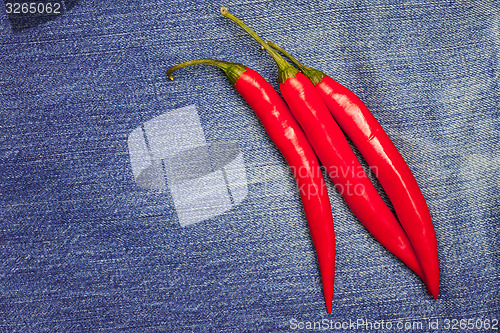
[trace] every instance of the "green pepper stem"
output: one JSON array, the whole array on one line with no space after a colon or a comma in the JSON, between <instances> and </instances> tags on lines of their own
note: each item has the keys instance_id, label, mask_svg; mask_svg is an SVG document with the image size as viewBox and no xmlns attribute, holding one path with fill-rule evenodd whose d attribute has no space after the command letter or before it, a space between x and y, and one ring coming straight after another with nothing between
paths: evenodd
<instances>
[{"instance_id":1,"label":"green pepper stem","mask_svg":"<svg viewBox=\"0 0 500 333\"><path fill-rule=\"evenodd\" d=\"M306 71L310 68L308 67L307 67L300 62L294 57L289 53L286 51L281 47L275 43L270 41L266 41L266 44L283 54L286 57L302 71Z\"/></svg>"},{"instance_id":2,"label":"green pepper stem","mask_svg":"<svg viewBox=\"0 0 500 333\"><path fill-rule=\"evenodd\" d=\"M202 59L198 59L187 61L171 67L167 70L167 74L168 78L172 80L174 79L173 72L177 70L188 66L204 64L215 66L223 70L231 82L231 83L236 84L237 79L241 76L242 73L246 71L246 67L242 64L218 60L204 58Z\"/></svg>"},{"instance_id":3,"label":"green pepper stem","mask_svg":"<svg viewBox=\"0 0 500 333\"><path fill-rule=\"evenodd\" d=\"M174 79L173 72L179 69L193 65L206 64L215 66L223 70L226 70L229 66L230 63L225 61L210 59L208 59L204 58L206 59L198 59L187 61L171 67L167 70L167 76L172 80Z\"/></svg>"},{"instance_id":4,"label":"green pepper stem","mask_svg":"<svg viewBox=\"0 0 500 333\"><path fill-rule=\"evenodd\" d=\"M326 74L320 71L304 65L289 53L282 48L278 45L270 41L266 41L267 45L280 52L284 55L296 65L301 70L303 74L309 78L314 85L319 84L326 75Z\"/></svg>"},{"instance_id":5,"label":"green pepper stem","mask_svg":"<svg viewBox=\"0 0 500 333\"><path fill-rule=\"evenodd\" d=\"M295 68L291 65L273 49L268 45L266 43L262 38L239 19L230 13L228 11L226 7L222 6L220 11L222 15L236 23L239 26L259 43L271 56L277 65L279 70L280 82L284 82L287 78L294 77L297 72Z\"/></svg>"}]
</instances>

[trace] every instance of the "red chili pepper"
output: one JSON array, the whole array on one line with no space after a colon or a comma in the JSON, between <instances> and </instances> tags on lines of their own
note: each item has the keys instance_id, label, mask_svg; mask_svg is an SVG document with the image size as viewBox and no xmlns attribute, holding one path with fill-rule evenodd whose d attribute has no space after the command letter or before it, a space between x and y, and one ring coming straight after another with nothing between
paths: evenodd
<instances>
[{"instance_id":1,"label":"red chili pepper","mask_svg":"<svg viewBox=\"0 0 500 333\"><path fill-rule=\"evenodd\" d=\"M378 169L378 178L395 208L398 218L407 234L423 270L425 281L430 294L437 299L439 292L439 266L436 236L429 210L423 195L410 169L397 149L379 123L362 101L351 91L322 72L305 66L280 47L273 43L267 43L288 57L292 62L296 64L315 86L332 115L344 131L357 147L370 166Z\"/></svg>"},{"instance_id":2,"label":"red chili pepper","mask_svg":"<svg viewBox=\"0 0 500 333\"><path fill-rule=\"evenodd\" d=\"M261 38L241 21L222 7L221 13L236 23L261 44L271 54L279 69L279 84L282 95L288 104L293 114L303 129L308 139L332 180L353 212L367 229L390 251L399 258L420 277L423 277L421 268L408 239L402 228L373 185L356 157L340 128L332 117L319 94L309 79L298 71L265 43ZM355 189L349 192L348 188Z\"/></svg>"},{"instance_id":3,"label":"red chili pepper","mask_svg":"<svg viewBox=\"0 0 500 333\"><path fill-rule=\"evenodd\" d=\"M253 70L241 64L209 59L199 59L182 63L168 69L167 74L173 80L172 72L180 68L192 65L205 64L216 66L224 71L230 81L258 116L271 139L283 155L290 167L298 185L302 202L312 238L317 254L322 280L324 297L328 313L331 313L333 297L335 262L335 243L333 219L329 198L318 160L304 133L290 112L286 104L273 87L259 74Z\"/></svg>"}]
</instances>

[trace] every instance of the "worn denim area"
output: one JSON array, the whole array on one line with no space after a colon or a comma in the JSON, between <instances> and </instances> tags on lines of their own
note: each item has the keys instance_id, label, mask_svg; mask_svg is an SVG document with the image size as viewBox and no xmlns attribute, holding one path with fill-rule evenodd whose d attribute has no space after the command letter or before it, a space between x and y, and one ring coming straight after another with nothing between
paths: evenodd
<instances>
[{"instance_id":1,"label":"worn denim area","mask_svg":"<svg viewBox=\"0 0 500 333\"><path fill-rule=\"evenodd\" d=\"M323 299L319 271L297 189L286 163L251 110L218 68L201 66L179 69L173 82L164 75L169 66L198 57L240 62L260 73L277 88L277 68L270 57L236 25L219 14L220 1L81 1L61 16L15 33L3 8L0 19L0 332L95 332L99 331L170 332L403 331L396 325L422 323L405 331L446 332L453 319L473 319L475 324L500 318L499 97L500 1L388 1L349 0L327 1L228 1L223 5L266 39L273 39L307 65L320 69L355 92L373 112L409 164L428 203L436 231L441 269L441 296L433 301L420 279L378 243L356 219L328 180L336 233L337 251L333 313L327 315ZM206 219L182 227L171 190L166 186L143 188L136 183L128 143L132 131L172 111L195 104L206 146L228 141L240 154L246 197ZM393 329L352 326L338 330L324 325L323 319L337 323L365 321L391 323ZM320 322L323 326L307 329L307 325ZM200 198L199 206L214 209ZM216 174L211 168L199 175ZM210 189L211 180L200 185ZM156 170L166 170L165 161ZM437 330L428 326L437 321Z\"/></svg>"}]
</instances>

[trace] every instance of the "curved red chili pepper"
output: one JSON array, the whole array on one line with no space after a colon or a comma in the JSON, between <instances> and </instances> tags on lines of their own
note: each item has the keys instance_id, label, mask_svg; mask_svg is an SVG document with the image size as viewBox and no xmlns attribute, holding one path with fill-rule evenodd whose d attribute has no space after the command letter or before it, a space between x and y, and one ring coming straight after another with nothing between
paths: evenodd
<instances>
[{"instance_id":1,"label":"curved red chili pepper","mask_svg":"<svg viewBox=\"0 0 500 333\"><path fill-rule=\"evenodd\" d=\"M286 104L273 87L259 74L253 70L241 64L208 59L199 59L182 63L168 69L167 74L173 80L172 72L183 67L199 64L207 64L216 66L222 69L234 86L254 111L260 120L271 139L283 155L290 166L297 183L311 235L317 254L322 280L324 297L328 313L331 313L333 297L335 262L335 243L333 219L331 207L327 191L318 160L304 133L290 112Z\"/></svg>"},{"instance_id":2,"label":"curved red chili pepper","mask_svg":"<svg viewBox=\"0 0 500 333\"><path fill-rule=\"evenodd\" d=\"M264 42L259 36L223 7L221 11L224 16L229 18L241 27L262 45L271 55L279 67L279 84L282 95L288 104L293 114L301 126L320 160L325 167L330 177L341 193L346 202L365 227L390 251L398 257L421 278L423 278L422 271L408 238L392 213L380 196L361 166L340 128L332 117L322 99L309 79L288 63ZM346 191L349 187L363 191Z\"/></svg>"},{"instance_id":3,"label":"curved red chili pepper","mask_svg":"<svg viewBox=\"0 0 500 333\"><path fill-rule=\"evenodd\" d=\"M357 147L370 166L378 169L377 177L393 204L400 222L406 232L423 270L425 281L430 294L437 299L439 292L439 266L436 236L429 210L423 195L410 169L397 149L379 123L362 101L351 91L322 72L305 66L280 47L273 43L267 43L284 54L297 65L315 86L332 115L347 135Z\"/></svg>"}]
</instances>

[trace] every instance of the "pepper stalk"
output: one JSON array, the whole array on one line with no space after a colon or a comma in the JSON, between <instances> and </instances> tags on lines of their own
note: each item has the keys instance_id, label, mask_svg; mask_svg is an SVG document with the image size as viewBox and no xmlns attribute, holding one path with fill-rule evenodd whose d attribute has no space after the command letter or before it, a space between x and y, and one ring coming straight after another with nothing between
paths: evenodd
<instances>
[{"instance_id":1,"label":"pepper stalk","mask_svg":"<svg viewBox=\"0 0 500 333\"><path fill-rule=\"evenodd\" d=\"M220 11L222 15L228 18L234 22L244 30L260 44L271 56L277 65L278 67L278 75L279 83L284 83L287 79L295 77L299 71L295 68L282 57L273 49L259 36L251 29L244 23L239 19L230 13L228 11L226 7L222 6Z\"/></svg>"},{"instance_id":2,"label":"pepper stalk","mask_svg":"<svg viewBox=\"0 0 500 333\"><path fill-rule=\"evenodd\" d=\"M266 41L267 45L280 52L284 55L298 67L304 75L308 77L314 85L316 85L321 82L324 77L328 75L318 70L305 66L289 53L278 45L270 41Z\"/></svg>"},{"instance_id":3,"label":"pepper stalk","mask_svg":"<svg viewBox=\"0 0 500 333\"><path fill-rule=\"evenodd\" d=\"M211 59L205 58L201 59L198 59L187 61L171 67L167 71L167 75L170 80L174 79L173 73L174 71L188 66L204 64L215 66L223 70L230 81L234 86L238 79L247 69L243 64Z\"/></svg>"}]
</instances>

